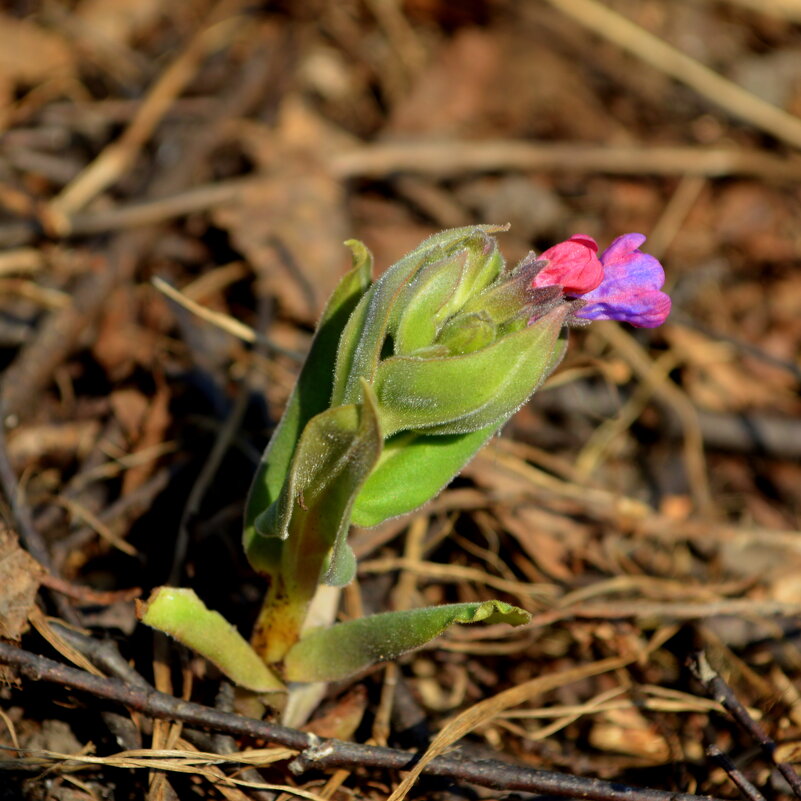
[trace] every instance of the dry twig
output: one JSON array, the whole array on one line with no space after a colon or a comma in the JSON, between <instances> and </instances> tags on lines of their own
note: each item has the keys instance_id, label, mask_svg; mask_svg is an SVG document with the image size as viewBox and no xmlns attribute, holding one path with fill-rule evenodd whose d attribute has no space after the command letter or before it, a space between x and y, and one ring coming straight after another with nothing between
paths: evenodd
<instances>
[{"instance_id":1,"label":"dry twig","mask_svg":"<svg viewBox=\"0 0 801 801\"><path fill-rule=\"evenodd\" d=\"M633 54L642 61L689 86L715 105L757 127L796 147L801 147L801 120L723 77L691 57L671 46L658 37L595 0L548 0L551 4L597 33Z\"/></svg>"},{"instance_id":2,"label":"dry twig","mask_svg":"<svg viewBox=\"0 0 801 801\"><path fill-rule=\"evenodd\" d=\"M719 765L722 767L732 781L740 790L744 798L748 801L765 801L764 797L759 791L743 774L735 765L729 757L716 746L709 746L707 749L707 755Z\"/></svg>"},{"instance_id":3,"label":"dry twig","mask_svg":"<svg viewBox=\"0 0 801 801\"><path fill-rule=\"evenodd\" d=\"M801 777L789 763L776 760L776 743L752 717L745 706L737 697L732 689L712 667L704 653L699 651L692 660L691 667L695 675L705 688L710 696L720 703L729 713L733 719L760 747L788 783L796 797L801 798Z\"/></svg>"},{"instance_id":4,"label":"dry twig","mask_svg":"<svg viewBox=\"0 0 801 801\"><path fill-rule=\"evenodd\" d=\"M330 740L322 742L314 735L282 726L216 710L193 702L183 701L156 691L136 688L117 680L97 677L0 642L0 663L16 666L22 675L32 680L53 682L124 704L130 708L158 718L179 720L201 728L216 730L281 744L301 752L292 764L294 772L301 773L308 769L324 769L336 767L373 767L408 771L417 761L417 755L395 749ZM425 767L425 774L451 778L487 787L534 792L599 801L710 801L710 797L660 790L635 788L612 782L532 769L492 760L471 760L448 755L435 757Z\"/></svg>"}]
</instances>

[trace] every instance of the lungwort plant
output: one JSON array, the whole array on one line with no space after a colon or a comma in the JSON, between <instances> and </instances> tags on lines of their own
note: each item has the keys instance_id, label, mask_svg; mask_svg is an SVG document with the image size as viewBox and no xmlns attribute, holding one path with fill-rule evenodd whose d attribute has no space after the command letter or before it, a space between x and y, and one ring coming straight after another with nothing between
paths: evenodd
<instances>
[{"instance_id":1,"label":"lungwort plant","mask_svg":"<svg viewBox=\"0 0 801 801\"><path fill-rule=\"evenodd\" d=\"M268 579L268 591L249 645L219 614L207 610L191 590L158 588L140 611L145 623L167 632L204 655L240 685L262 692L283 690L285 681L307 682L339 679L424 644L454 623L505 621L516 626L529 620L527 612L500 601L458 604L381 614L304 632L309 606L321 583L340 586L353 580L357 563L347 540L350 525L372 526L415 509L435 497L545 380L565 354L567 325L612 318L647 327L659 325L669 313L670 300L660 289L665 278L659 262L638 249L646 237L635 233L619 237L599 258L592 238L577 235L537 256L532 253L513 268L506 267L494 235L505 227L482 225L449 230L431 237L373 281L371 255L362 243L350 240L354 267L341 279L324 312L288 405L257 470L247 502L243 543L249 562Z\"/></svg>"}]
</instances>

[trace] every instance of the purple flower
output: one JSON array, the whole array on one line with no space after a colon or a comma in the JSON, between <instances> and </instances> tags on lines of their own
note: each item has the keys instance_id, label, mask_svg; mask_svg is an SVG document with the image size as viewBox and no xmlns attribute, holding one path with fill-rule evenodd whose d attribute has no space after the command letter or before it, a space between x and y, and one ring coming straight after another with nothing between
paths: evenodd
<instances>
[{"instance_id":1,"label":"purple flower","mask_svg":"<svg viewBox=\"0 0 801 801\"><path fill-rule=\"evenodd\" d=\"M657 327L665 321L671 309L671 301L668 295L660 291L665 279L663 268L656 258L639 250L639 246L645 242L646 236L636 233L630 233L616 238L600 257L604 270L604 276L598 287L580 296L587 304L576 312L576 317L592 320L613 319L626 322L639 327Z\"/></svg>"},{"instance_id":2,"label":"purple flower","mask_svg":"<svg viewBox=\"0 0 801 801\"><path fill-rule=\"evenodd\" d=\"M626 322L639 327L657 327L665 321L671 309L671 299L660 290L664 282L664 270L657 259L638 250L647 237L637 233L630 233L616 238L601 256L602 278L588 287L587 277L592 271L597 246L592 238L584 235L576 236L547 250L542 256L551 262L533 279L532 286L560 285L566 296L580 299L586 303L575 312L575 317L590 320L612 319Z\"/></svg>"}]
</instances>

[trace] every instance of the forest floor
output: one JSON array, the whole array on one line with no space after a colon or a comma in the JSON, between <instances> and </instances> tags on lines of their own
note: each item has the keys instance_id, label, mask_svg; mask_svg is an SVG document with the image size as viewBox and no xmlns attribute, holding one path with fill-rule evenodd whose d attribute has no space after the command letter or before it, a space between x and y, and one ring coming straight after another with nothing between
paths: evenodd
<instances>
[{"instance_id":1,"label":"forest floor","mask_svg":"<svg viewBox=\"0 0 801 801\"><path fill-rule=\"evenodd\" d=\"M681 793L730 798L790 797L801 741L801 5L797 0L359 0L253 3L238 0L15 0L0 12L0 393L2 405L0 595L0 662L8 662L0 689L0 799L387 798L402 779L397 748L422 755L434 736L446 752L411 789L409 798L528 798L530 794L654 801ZM359 579L343 593L342 618L403 607L498 597L531 611L534 622L521 628L465 626L400 661L330 688L307 729L318 735L395 748L395 756L362 747L336 765L292 763L306 735L271 738L268 728L249 728L241 706L209 665L137 623L134 601L165 582L190 587L248 635L265 588L239 547L243 505L254 468L286 401L322 305L349 263L346 238L366 241L381 271L436 230L480 222L512 224L500 244L510 263L581 231L605 245L625 231L647 234L645 249L663 261L674 309L666 325L650 331L603 322L573 333L561 368L449 488L417 514L352 534ZM212 736L170 706L160 720L149 687L229 714ZM120 679L130 693L126 707L112 700ZM549 786L531 768L561 774Z\"/></svg>"}]
</instances>

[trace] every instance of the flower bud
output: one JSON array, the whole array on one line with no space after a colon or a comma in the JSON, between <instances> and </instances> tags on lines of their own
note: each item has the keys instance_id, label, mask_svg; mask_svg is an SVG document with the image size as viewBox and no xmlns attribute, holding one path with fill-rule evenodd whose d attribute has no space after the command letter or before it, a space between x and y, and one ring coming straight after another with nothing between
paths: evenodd
<instances>
[{"instance_id":1,"label":"flower bud","mask_svg":"<svg viewBox=\"0 0 801 801\"><path fill-rule=\"evenodd\" d=\"M442 328L436 338L437 345L433 346L431 355L456 355L470 353L478 350L491 344L497 338L497 327L487 314L480 312L468 312L456 316L447 322ZM444 352L434 353L433 349L444 348Z\"/></svg>"},{"instance_id":2,"label":"flower bud","mask_svg":"<svg viewBox=\"0 0 801 801\"><path fill-rule=\"evenodd\" d=\"M372 382L382 356L388 351L392 354L407 354L433 344L438 328L462 308L468 299L491 284L504 265L495 241L489 234L504 230L504 227L484 225L448 230L431 237L385 272L364 295L348 321L340 339L335 369L331 405L358 402L361 396L360 379Z\"/></svg>"},{"instance_id":3,"label":"flower bud","mask_svg":"<svg viewBox=\"0 0 801 801\"><path fill-rule=\"evenodd\" d=\"M513 271L506 270L495 239L489 235L499 227L476 226L444 232L430 239L393 266L365 293L341 334L331 405L361 402L360 379L374 387L380 424L385 439L400 431L421 431L461 435L493 425L500 426L531 394L545 376L566 312L546 313L562 295L558 289L532 289L532 280L543 264L526 259Z\"/></svg>"}]
</instances>

